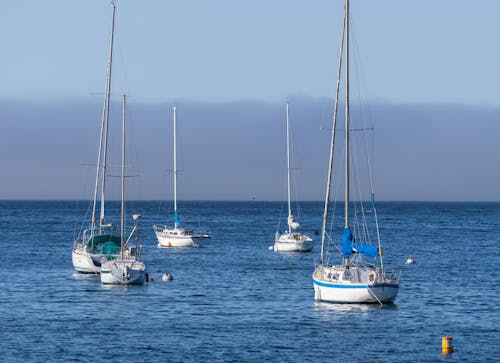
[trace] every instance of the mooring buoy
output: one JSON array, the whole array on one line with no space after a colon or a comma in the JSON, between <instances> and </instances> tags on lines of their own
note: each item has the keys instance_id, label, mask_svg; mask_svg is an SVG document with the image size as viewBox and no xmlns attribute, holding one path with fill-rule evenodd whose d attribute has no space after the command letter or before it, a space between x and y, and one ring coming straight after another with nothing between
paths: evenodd
<instances>
[{"instance_id":1,"label":"mooring buoy","mask_svg":"<svg viewBox=\"0 0 500 363\"><path fill-rule=\"evenodd\" d=\"M442 354L446 355L452 353L453 351L453 338L450 336L446 336L442 337Z\"/></svg>"}]
</instances>

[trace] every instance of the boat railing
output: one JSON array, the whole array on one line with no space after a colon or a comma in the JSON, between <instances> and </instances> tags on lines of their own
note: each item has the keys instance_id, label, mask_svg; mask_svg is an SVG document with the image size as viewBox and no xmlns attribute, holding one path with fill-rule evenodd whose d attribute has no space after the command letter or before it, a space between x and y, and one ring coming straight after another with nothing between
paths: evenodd
<instances>
[{"instance_id":1,"label":"boat railing","mask_svg":"<svg viewBox=\"0 0 500 363\"><path fill-rule=\"evenodd\" d=\"M399 280L400 275L400 271L396 269L392 269L384 268L383 270L379 269L376 269L380 271L382 276L385 279L383 280L388 280L392 282L397 283Z\"/></svg>"}]
</instances>

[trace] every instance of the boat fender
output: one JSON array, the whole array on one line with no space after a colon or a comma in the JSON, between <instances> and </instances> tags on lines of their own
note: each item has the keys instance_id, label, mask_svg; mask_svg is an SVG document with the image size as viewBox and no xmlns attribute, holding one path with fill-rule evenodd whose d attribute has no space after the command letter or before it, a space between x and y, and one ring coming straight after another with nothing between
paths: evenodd
<instances>
[{"instance_id":1,"label":"boat fender","mask_svg":"<svg viewBox=\"0 0 500 363\"><path fill-rule=\"evenodd\" d=\"M123 279L127 281L130 277L130 270L128 266L125 266L123 270Z\"/></svg>"},{"instance_id":2,"label":"boat fender","mask_svg":"<svg viewBox=\"0 0 500 363\"><path fill-rule=\"evenodd\" d=\"M369 274L368 278L369 284L370 285L374 285L376 282L377 275L375 271L371 271Z\"/></svg>"}]
</instances>

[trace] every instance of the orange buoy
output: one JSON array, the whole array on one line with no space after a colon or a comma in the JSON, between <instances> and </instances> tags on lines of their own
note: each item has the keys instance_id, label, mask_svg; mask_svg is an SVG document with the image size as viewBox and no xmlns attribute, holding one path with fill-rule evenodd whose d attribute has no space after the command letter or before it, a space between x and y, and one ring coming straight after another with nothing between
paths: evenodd
<instances>
[{"instance_id":1,"label":"orange buoy","mask_svg":"<svg viewBox=\"0 0 500 363\"><path fill-rule=\"evenodd\" d=\"M453 352L453 338L450 336L444 336L446 337L442 337L442 353L446 355L447 354L449 354Z\"/></svg>"}]
</instances>

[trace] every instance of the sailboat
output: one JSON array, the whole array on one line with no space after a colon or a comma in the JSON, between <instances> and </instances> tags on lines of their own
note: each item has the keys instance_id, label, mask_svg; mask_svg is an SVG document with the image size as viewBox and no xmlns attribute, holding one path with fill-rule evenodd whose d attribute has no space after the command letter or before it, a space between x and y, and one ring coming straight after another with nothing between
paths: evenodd
<instances>
[{"instance_id":1,"label":"sailboat","mask_svg":"<svg viewBox=\"0 0 500 363\"><path fill-rule=\"evenodd\" d=\"M123 112L122 135L122 150L121 173L121 204L120 227L120 251L118 256L106 257L103 258L100 276L102 284L118 284L122 285L139 284L143 284L146 277L146 267L141 258L142 246L140 243L140 236L138 232L138 224L141 217L139 214L133 214L134 225L127 238L125 235L126 230L125 223L125 132L126 96L123 94ZM132 243L135 239L135 244Z\"/></svg>"},{"instance_id":2,"label":"sailboat","mask_svg":"<svg viewBox=\"0 0 500 363\"><path fill-rule=\"evenodd\" d=\"M399 288L399 275L396 271L392 271L384 267L376 210L374 200L373 183L371 175L370 164L368 163L371 197L371 215L373 216L377 243L376 245L369 243L369 235L365 226L359 228L351 225L352 220L358 220L355 209L353 214L355 218L349 216L350 200L350 146L349 139L350 135L349 92L349 0L345 0L344 15L344 20L342 29L340 55L331 141L327 185L322 225L320 261L313 274L313 283L316 301L335 303L393 303L397 296ZM327 234L328 217L334 155L335 134L340 82L342 70L342 61L345 44L345 108L344 153L345 160L344 203L344 226L341 241L341 247L337 249L341 254L339 264L330 264L325 245Z\"/></svg>"},{"instance_id":3,"label":"sailboat","mask_svg":"<svg viewBox=\"0 0 500 363\"><path fill-rule=\"evenodd\" d=\"M112 70L113 48L115 17L116 7L112 1L112 15L111 30L104 101L102 116L95 183L94 188L90 226L78 235L74 242L72 252L72 262L76 271L82 273L100 273L101 267L101 260L105 257L109 259L117 256L120 251L120 239L119 230L110 223L106 223L105 212L105 197L106 175L108 152L108 135L110 92ZM100 215L98 221L96 216L99 188L101 193L100 198Z\"/></svg>"},{"instance_id":4,"label":"sailboat","mask_svg":"<svg viewBox=\"0 0 500 363\"><path fill-rule=\"evenodd\" d=\"M177 203L177 139L176 135L177 131L177 119L176 106L173 107L174 136L173 140L174 154L174 170L173 174L174 178L174 225L172 229L166 226L161 226L153 225L153 229L158 241L158 247L162 248L179 247L198 247L199 245L197 241L211 237L208 233L198 233L191 229L182 228L179 221Z\"/></svg>"},{"instance_id":5,"label":"sailboat","mask_svg":"<svg viewBox=\"0 0 500 363\"><path fill-rule=\"evenodd\" d=\"M291 193L290 170L290 148L289 115L289 104L286 102L286 129L287 169L287 186L288 208L288 217L287 219L288 229L280 235L277 231L274 246L274 252L307 252L312 250L313 246L313 240L303 233L295 231L301 225L296 221L294 221L291 206Z\"/></svg>"}]
</instances>

